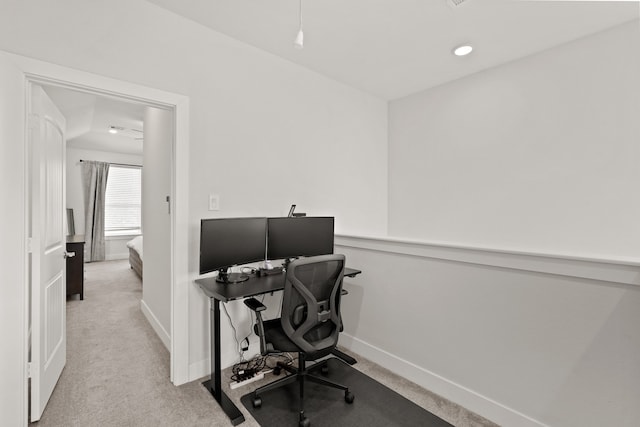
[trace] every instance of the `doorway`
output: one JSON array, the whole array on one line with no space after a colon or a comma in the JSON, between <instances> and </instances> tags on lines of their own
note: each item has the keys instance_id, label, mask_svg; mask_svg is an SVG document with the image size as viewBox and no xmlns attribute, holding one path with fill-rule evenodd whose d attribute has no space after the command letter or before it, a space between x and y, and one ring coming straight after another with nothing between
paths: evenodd
<instances>
[{"instance_id":1,"label":"doorway","mask_svg":"<svg viewBox=\"0 0 640 427\"><path fill-rule=\"evenodd\" d=\"M32 83L30 88L32 103L30 109L35 123L43 123L32 131L30 139L35 162L31 166L32 222L32 241L51 240L52 227L41 228L41 202L59 199L58 208L43 217L45 223L56 218L66 218L67 243L67 295L79 292L79 298L84 299L83 258L96 263L128 258L130 243L142 238L143 207L149 220L148 229L154 241L146 264L155 277L144 291L131 296L168 349L170 349L170 279L171 249L169 209L161 206L159 212L152 198L142 195L142 164L148 163L153 174L147 174L147 193L165 195L167 205L170 200L171 182L162 172L171 170L172 139L162 136L173 134L171 114L162 114L158 108L147 104L56 85L44 85ZM57 251L47 250L39 250L32 255L31 313L32 341L31 363L36 369L31 381L31 421L38 421L61 374L67 355L65 311L63 271L57 281L62 283L59 298L49 298L51 285L38 279L42 261L48 252L58 261ZM94 161L107 167L110 173L104 173L103 186L86 176L86 170L94 166ZM60 330L60 351L54 354L47 350L53 329ZM58 156L55 142L49 134L64 136ZM60 132L51 132L53 118L60 115ZM35 156L40 151L46 158L45 174ZM87 200L103 202L87 211L84 206ZM147 129L152 136L144 143L145 120L150 117ZM47 179L57 175L63 191ZM142 244L137 243L135 254L143 255ZM56 371L48 367L53 359L59 367ZM50 105L50 112L43 111L43 105ZM43 138L51 142L41 148ZM49 327L61 323L61 329ZM112 271L102 268L102 275ZM91 221L84 222L86 212ZM60 174L51 175L60 168ZM66 205L67 216L62 214ZM103 301L109 305L110 298Z\"/></svg>"},{"instance_id":2,"label":"doorway","mask_svg":"<svg viewBox=\"0 0 640 427\"><path fill-rule=\"evenodd\" d=\"M143 105L148 109L165 111L171 122L169 128L170 152L169 182L164 209L169 209L165 204L170 204L172 214L169 223L167 240L169 244L169 260L164 263L169 266L168 282L166 287L169 324L166 332L170 354L170 379L176 386L188 381L188 350L186 286L178 286L176 277L187 277L187 264L186 260L187 246L187 203L181 200L187 198L187 173L188 133L187 129L188 117L188 99L185 97L85 73L52 67L48 64L28 61L23 62L17 58L27 78L27 83L79 92ZM29 180L30 170L26 169L26 179ZM167 168L165 164L162 168L166 175ZM28 337L28 330L24 330L24 336Z\"/></svg>"}]
</instances>

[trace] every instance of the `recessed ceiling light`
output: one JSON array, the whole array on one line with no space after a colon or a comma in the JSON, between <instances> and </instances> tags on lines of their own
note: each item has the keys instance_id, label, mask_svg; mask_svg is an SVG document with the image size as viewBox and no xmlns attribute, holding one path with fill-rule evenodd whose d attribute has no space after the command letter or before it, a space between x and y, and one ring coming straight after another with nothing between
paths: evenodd
<instances>
[{"instance_id":1,"label":"recessed ceiling light","mask_svg":"<svg viewBox=\"0 0 640 427\"><path fill-rule=\"evenodd\" d=\"M472 46L468 45L461 45L463 46L456 47L453 51L454 55L459 56L463 56L467 55L472 52L473 48Z\"/></svg>"},{"instance_id":2,"label":"recessed ceiling light","mask_svg":"<svg viewBox=\"0 0 640 427\"><path fill-rule=\"evenodd\" d=\"M112 134L116 134L120 131L124 130L124 128L115 126L110 126L108 132Z\"/></svg>"}]
</instances>

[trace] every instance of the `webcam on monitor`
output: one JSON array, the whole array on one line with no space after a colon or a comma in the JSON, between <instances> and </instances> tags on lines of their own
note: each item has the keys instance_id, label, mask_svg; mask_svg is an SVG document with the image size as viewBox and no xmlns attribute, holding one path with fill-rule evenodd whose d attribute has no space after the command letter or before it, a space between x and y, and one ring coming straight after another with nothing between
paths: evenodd
<instances>
[{"instance_id":1,"label":"webcam on monitor","mask_svg":"<svg viewBox=\"0 0 640 427\"><path fill-rule=\"evenodd\" d=\"M297 205L293 204L291 206L288 214L287 217L302 217L306 216L306 213L294 213L296 206Z\"/></svg>"}]
</instances>

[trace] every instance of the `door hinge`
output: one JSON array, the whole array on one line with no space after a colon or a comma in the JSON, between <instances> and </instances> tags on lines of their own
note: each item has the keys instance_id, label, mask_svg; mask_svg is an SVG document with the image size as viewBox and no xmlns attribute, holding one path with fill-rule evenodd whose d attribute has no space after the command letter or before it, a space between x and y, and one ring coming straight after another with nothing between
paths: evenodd
<instances>
[{"instance_id":1,"label":"door hinge","mask_svg":"<svg viewBox=\"0 0 640 427\"><path fill-rule=\"evenodd\" d=\"M166 201L168 205L168 214L171 214L171 200L169 195L166 196Z\"/></svg>"},{"instance_id":2,"label":"door hinge","mask_svg":"<svg viewBox=\"0 0 640 427\"><path fill-rule=\"evenodd\" d=\"M28 378L32 378L32 364L33 363L29 362L27 364L27 376Z\"/></svg>"},{"instance_id":3,"label":"door hinge","mask_svg":"<svg viewBox=\"0 0 640 427\"><path fill-rule=\"evenodd\" d=\"M32 238L28 238L27 241L27 253L32 253L33 251L33 242L32 244L33 239Z\"/></svg>"}]
</instances>

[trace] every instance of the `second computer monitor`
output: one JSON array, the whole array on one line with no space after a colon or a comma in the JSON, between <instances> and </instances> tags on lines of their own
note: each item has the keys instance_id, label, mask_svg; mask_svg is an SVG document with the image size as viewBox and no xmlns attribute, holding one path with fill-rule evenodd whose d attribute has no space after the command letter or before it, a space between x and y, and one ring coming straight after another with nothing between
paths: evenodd
<instances>
[{"instance_id":1,"label":"second computer monitor","mask_svg":"<svg viewBox=\"0 0 640 427\"><path fill-rule=\"evenodd\" d=\"M333 254L334 240L334 217L284 217L280 218L267 218L267 259L272 260L329 254Z\"/></svg>"}]
</instances>

